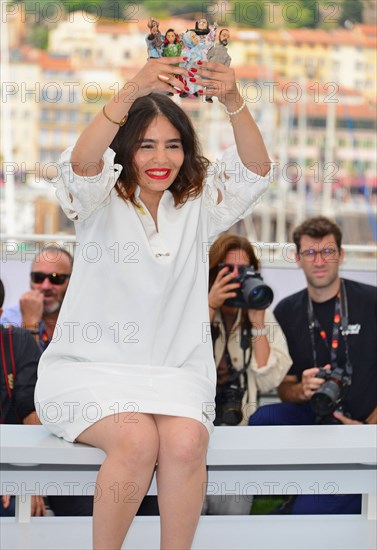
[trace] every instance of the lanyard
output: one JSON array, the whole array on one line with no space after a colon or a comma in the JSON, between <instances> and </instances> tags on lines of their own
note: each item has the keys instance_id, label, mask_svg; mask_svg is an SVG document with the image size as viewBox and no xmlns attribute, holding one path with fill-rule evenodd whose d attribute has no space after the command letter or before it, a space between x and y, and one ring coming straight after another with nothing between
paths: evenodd
<instances>
[{"instance_id":1,"label":"lanyard","mask_svg":"<svg viewBox=\"0 0 377 550\"><path fill-rule=\"evenodd\" d=\"M348 375L352 376L352 367L349 356L349 351L347 335L348 331L348 310L347 297L345 285L343 280L341 280L341 285L336 297L331 343L330 356L331 368L338 368L337 354L339 345L339 334L342 334L345 346L346 362L345 368ZM318 329L320 336L329 350L329 346L326 333L321 327L319 322L315 317L311 298L308 295L308 311L309 329L311 342L314 367L319 368L317 357L317 351L315 343L315 329Z\"/></svg>"},{"instance_id":2,"label":"lanyard","mask_svg":"<svg viewBox=\"0 0 377 550\"><path fill-rule=\"evenodd\" d=\"M39 328L39 343L40 347L42 350L43 351L47 348L50 342L50 338L49 340L45 327L45 326L43 322L41 322Z\"/></svg>"}]
</instances>

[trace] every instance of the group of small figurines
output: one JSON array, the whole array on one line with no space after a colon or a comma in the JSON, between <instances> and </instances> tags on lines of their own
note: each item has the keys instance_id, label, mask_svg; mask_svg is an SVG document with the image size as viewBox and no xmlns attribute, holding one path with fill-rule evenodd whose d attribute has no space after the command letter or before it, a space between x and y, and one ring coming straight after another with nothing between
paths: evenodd
<instances>
[{"instance_id":1,"label":"group of small figurines","mask_svg":"<svg viewBox=\"0 0 377 550\"><path fill-rule=\"evenodd\" d=\"M228 29L222 29L219 34L218 42L215 44L217 25L216 23L211 27L206 19L197 20L194 28L178 34L171 28L163 35L159 29L159 22L154 18L150 18L148 22L148 27L150 31L146 39L148 54L148 59L164 57L181 56L188 59L178 65L186 68L189 71L197 65L198 61L215 61L221 63L226 66L230 65L231 59L227 50L230 34ZM198 97L200 88L195 82L195 78L187 79L180 75L176 75L185 86L186 91L179 93L180 97ZM211 97L207 95L206 100L209 104L213 102Z\"/></svg>"}]
</instances>

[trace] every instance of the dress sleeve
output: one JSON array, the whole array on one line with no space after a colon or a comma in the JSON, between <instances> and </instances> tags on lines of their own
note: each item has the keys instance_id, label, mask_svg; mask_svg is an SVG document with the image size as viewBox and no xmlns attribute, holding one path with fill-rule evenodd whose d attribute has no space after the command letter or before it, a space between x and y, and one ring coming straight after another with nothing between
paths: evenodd
<instances>
[{"instance_id":1,"label":"dress sleeve","mask_svg":"<svg viewBox=\"0 0 377 550\"><path fill-rule=\"evenodd\" d=\"M269 185L268 177L261 176L247 169L242 162L238 154L236 146L232 146L225 151L223 157L210 165L204 187L204 206L208 213L209 221L209 236L211 240L218 234L227 230L238 221L249 215ZM218 204L219 190L221 194L221 200Z\"/></svg>"},{"instance_id":2,"label":"dress sleeve","mask_svg":"<svg viewBox=\"0 0 377 550\"><path fill-rule=\"evenodd\" d=\"M73 147L70 147L63 152L59 160L60 170L60 175L58 180L54 184L56 191L56 195L61 206L67 217L72 220L80 222L88 218L96 210L106 205L109 199L109 195L117 180L122 170L122 166L114 163L115 152L109 147L104 154L103 159L104 164L102 172L94 176L79 176L73 171L70 159Z\"/></svg>"}]
</instances>

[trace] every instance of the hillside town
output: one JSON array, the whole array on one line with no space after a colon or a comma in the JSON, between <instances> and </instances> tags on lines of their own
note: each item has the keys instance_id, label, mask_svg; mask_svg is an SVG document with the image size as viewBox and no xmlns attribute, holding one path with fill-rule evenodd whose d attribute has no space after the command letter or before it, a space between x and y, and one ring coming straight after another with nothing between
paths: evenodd
<instances>
[{"instance_id":1,"label":"hillside town","mask_svg":"<svg viewBox=\"0 0 377 550\"><path fill-rule=\"evenodd\" d=\"M246 233L261 241L285 241L292 225L307 215L320 212L346 217L345 236L349 243L372 243L377 239L374 219L377 189L376 168L376 97L377 87L376 26L372 24L354 24L349 28L313 29L282 29L231 28L229 50L243 96L263 135L274 163L268 199L259 206L252 226L246 227ZM18 209L23 209L24 215L7 226L8 231L33 233L72 232L72 227L60 214L51 184L56 176L56 163L62 151L74 142L87 123L102 106L137 70L147 58L145 42L147 19L114 22L97 18L85 11L75 11L62 17L49 29L47 50L36 49L26 43L26 21L18 12L8 18L9 65L3 66L2 119L9 122L7 155L3 146L4 178L14 177ZM227 118L219 104L208 105L203 99L177 98L198 126L207 157L214 160L229 145L230 135ZM177 17L160 22L161 28L185 31L192 22Z\"/></svg>"}]
</instances>

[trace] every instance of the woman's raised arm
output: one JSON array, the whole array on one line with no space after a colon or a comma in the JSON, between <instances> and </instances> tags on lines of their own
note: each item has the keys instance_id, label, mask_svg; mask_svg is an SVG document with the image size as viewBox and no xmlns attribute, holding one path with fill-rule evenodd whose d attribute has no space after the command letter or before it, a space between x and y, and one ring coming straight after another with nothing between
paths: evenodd
<instances>
[{"instance_id":1,"label":"woman's raised arm","mask_svg":"<svg viewBox=\"0 0 377 550\"><path fill-rule=\"evenodd\" d=\"M270 171L270 166L271 162L259 130L242 96L238 90L234 70L220 63L203 61L197 73L197 84L205 86L203 95L217 96L219 100L224 106L232 124L237 150L240 158L245 166L251 171L259 175L264 176ZM204 76L206 80L199 78Z\"/></svg>"}]
</instances>

